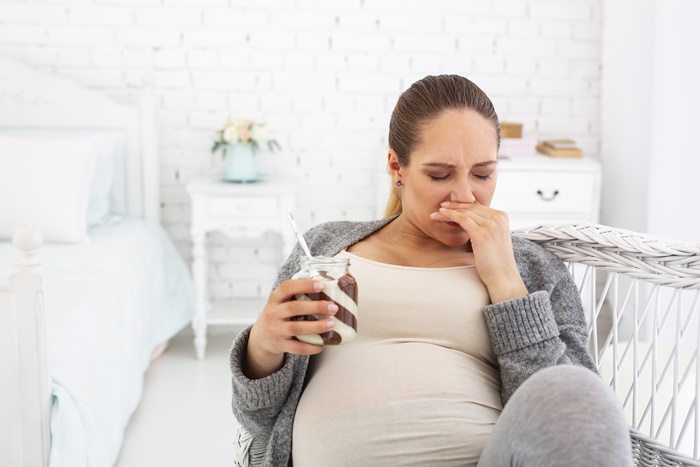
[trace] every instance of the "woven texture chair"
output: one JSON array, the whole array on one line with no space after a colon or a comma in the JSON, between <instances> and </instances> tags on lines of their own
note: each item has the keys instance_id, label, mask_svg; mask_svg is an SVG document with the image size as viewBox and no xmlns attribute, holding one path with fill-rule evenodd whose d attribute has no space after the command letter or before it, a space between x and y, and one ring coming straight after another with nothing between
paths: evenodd
<instances>
[{"instance_id":1,"label":"woven texture chair","mask_svg":"<svg viewBox=\"0 0 700 467\"><path fill-rule=\"evenodd\" d=\"M514 235L534 241L552 252L568 264L581 292L589 323L590 349L601 374L609 381L623 405L630 425L635 463L641 466L663 466L700 465L700 372L700 255L700 244L689 244L599 225L583 224L579 225L543 226L515 231Z\"/></svg>"},{"instance_id":2,"label":"woven texture chair","mask_svg":"<svg viewBox=\"0 0 700 467\"><path fill-rule=\"evenodd\" d=\"M581 293L589 324L590 350L602 376L608 380L622 403L629 421L635 464L639 466L700 466L700 374L700 244L689 244L599 225L581 224L577 225L542 226L514 231L514 235L534 241L552 252L567 263ZM249 467L251 439L242 428L236 438L238 455L234 466Z\"/></svg>"}]
</instances>

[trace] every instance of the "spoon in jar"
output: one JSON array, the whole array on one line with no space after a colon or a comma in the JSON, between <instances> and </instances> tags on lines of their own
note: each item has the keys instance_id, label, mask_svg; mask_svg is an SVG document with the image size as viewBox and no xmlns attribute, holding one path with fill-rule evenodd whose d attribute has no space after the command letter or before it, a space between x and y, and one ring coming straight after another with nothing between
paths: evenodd
<instances>
[{"instance_id":1,"label":"spoon in jar","mask_svg":"<svg viewBox=\"0 0 700 467\"><path fill-rule=\"evenodd\" d=\"M301 246L305 253L309 257L313 257L306 242L303 236L299 231L297 224L294 220L293 214L288 208L286 211L287 217L292 228Z\"/></svg>"}]
</instances>

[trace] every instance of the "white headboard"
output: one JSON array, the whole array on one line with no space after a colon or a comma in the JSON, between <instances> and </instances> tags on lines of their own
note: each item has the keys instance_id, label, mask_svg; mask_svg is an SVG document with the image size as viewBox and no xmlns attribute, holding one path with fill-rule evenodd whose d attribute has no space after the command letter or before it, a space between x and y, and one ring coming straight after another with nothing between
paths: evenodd
<instances>
[{"instance_id":1,"label":"white headboard","mask_svg":"<svg viewBox=\"0 0 700 467\"><path fill-rule=\"evenodd\" d=\"M95 90L85 88L67 78L38 72L14 59L0 55L0 133L6 133L41 136L98 133L115 134L122 144L116 162L116 171L113 201L115 211L156 222L159 222L159 173L154 115L154 98L149 90L142 91L139 104L119 102Z\"/></svg>"}]
</instances>

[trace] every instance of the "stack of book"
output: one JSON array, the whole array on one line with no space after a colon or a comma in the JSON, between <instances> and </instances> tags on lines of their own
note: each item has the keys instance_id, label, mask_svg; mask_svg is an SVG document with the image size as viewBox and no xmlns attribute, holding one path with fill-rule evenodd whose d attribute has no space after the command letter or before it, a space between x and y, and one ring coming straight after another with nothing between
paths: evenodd
<instances>
[{"instance_id":1,"label":"stack of book","mask_svg":"<svg viewBox=\"0 0 700 467\"><path fill-rule=\"evenodd\" d=\"M576 143L570 139L555 139L551 140L545 140L540 142L537 146L537 151L548 156L559 157L582 157L582 150L576 146Z\"/></svg>"},{"instance_id":2,"label":"stack of book","mask_svg":"<svg viewBox=\"0 0 700 467\"><path fill-rule=\"evenodd\" d=\"M537 143L536 139L524 138L502 138L497 156L506 158L524 156L532 156L536 154L536 147Z\"/></svg>"},{"instance_id":3,"label":"stack of book","mask_svg":"<svg viewBox=\"0 0 700 467\"><path fill-rule=\"evenodd\" d=\"M498 156L502 158L508 158L512 156L530 156L535 154L537 142L535 139L527 138L522 138L522 130L523 124L514 122L500 122L500 127L501 139Z\"/></svg>"}]
</instances>

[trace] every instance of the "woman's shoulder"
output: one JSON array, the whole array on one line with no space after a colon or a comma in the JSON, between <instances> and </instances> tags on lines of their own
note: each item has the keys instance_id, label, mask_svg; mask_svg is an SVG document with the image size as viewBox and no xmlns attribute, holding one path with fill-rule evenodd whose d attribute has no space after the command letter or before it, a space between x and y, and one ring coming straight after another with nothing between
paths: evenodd
<instances>
[{"instance_id":1,"label":"woman's shoulder","mask_svg":"<svg viewBox=\"0 0 700 467\"><path fill-rule=\"evenodd\" d=\"M349 231L353 232L358 231L373 231L389 223L394 218L392 217L366 221L351 221L347 220L341 221L330 221L319 224L309 229L309 233L314 233L329 232L340 233Z\"/></svg>"},{"instance_id":2,"label":"woman's shoulder","mask_svg":"<svg viewBox=\"0 0 700 467\"><path fill-rule=\"evenodd\" d=\"M329 254L325 251L337 249L339 251L348 246L359 241L390 222L391 218L369 221L331 221L316 225L307 231L304 235L313 254ZM320 252L314 251L320 249Z\"/></svg>"},{"instance_id":3,"label":"woman's shoulder","mask_svg":"<svg viewBox=\"0 0 700 467\"><path fill-rule=\"evenodd\" d=\"M366 221L349 221L330 221L318 224L309 229L307 233L312 234L316 234L331 233L338 234L350 231L363 230L370 228L374 225L383 221L384 220Z\"/></svg>"}]
</instances>

